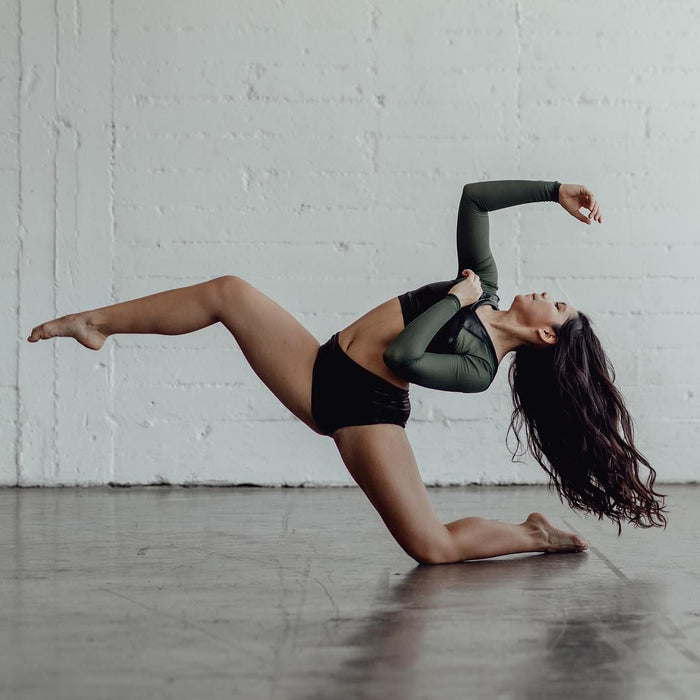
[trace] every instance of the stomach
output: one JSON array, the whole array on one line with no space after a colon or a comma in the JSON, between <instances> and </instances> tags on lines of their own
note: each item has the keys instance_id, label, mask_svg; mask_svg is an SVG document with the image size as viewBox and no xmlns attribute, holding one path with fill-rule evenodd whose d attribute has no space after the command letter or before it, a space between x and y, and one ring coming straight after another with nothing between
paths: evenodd
<instances>
[{"instance_id":1,"label":"stomach","mask_svg":"<svg viewBox=\"0 0 700 700\"><path fill-rule=\"evenodd\" d=\"M383 354L389 344L404 328L403 315L398 297L394 297L372 309L339 332L338 341L341 349L355 362L376 375L403 389L408 390L411 384L394 373L383 361Z\"/></svg>"}]
</instances>

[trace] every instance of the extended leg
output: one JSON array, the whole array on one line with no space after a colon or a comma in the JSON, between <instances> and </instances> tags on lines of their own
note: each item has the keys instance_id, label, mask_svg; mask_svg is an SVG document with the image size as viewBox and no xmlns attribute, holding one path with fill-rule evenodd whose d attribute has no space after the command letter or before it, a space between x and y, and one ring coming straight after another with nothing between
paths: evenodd
<instances>
[{"instance_id":1,"label":"extended leg","mask_svg":"<svg viewBox=\"0 0 700 700\"><path fill-rule=\"evenodd\" d=\"M173 335L193 332L217 322L224 278L216 278L200 284L170 290L92 310L65 316L35 327L27 340L31 342L61 336L71 336L87 347L98 350L108 336L118 333L148 333Z\"/></svg>"},{"instance_id":2,"label":"extended leg","mask_svg":"<svg viewBox=\"0 0 700 700\"><path fill-rule=\"evenodd\" d=\"M227 275L199 284L165 291L93 310L62 317L35 327L28 338L30 342L61 336L73 337L86 347L99 351L108 336L118 333L147 333L172 335L190 333L220 321L232 334L253 370L285 407L317 433L323 434L313 419L311 408L311 388L313 367L320 343L298 320L273 300L239 277Z\"/></svg>"},{"instance_id":3,"label":"extended leg","mask_svg":"<svg viewBox=\"0 0 700 700\"><path fill-rule=\"evenodd\" d=\"M217 322L222 294L223 278L215 278L202 283L161 292L86 312L86 317L90 323L107 336L119 333L138 333L176 335L194 332Z\"/></svg>"}]
</instances>

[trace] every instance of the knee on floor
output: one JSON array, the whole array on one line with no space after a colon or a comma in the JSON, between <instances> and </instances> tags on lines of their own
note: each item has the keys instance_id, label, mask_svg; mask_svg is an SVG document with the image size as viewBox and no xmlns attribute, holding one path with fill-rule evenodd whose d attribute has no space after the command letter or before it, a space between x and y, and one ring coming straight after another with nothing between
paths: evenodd
<instances>
[{"instance_id":1,"label":"knee on floor","mask_svg":"<svg viewBox=\"0 0 700 700\"><path fill-rule=\"evenodd\" d=\"M446 528L444 532L431 537L424 537L401 545L405 552L420 564L442 564L460 561L451 533Z\"/></svg>"}]
</instances>

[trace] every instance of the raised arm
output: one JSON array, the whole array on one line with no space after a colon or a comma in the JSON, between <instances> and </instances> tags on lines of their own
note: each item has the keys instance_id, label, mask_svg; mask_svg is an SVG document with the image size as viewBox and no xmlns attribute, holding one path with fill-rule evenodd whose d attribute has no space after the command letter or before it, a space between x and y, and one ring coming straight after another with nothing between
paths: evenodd
<instances>
[{"instance_id":1,"label":"raised arm","mask_svg":"<svg viewBox=\"0 0 700 700\"><path fill-rule=\"evenodd\" d=\"M476 392L486 390L493 378L493 365L491 358L470 353L436 353L426 352L427 347L438 332L463 306L456 295L448 293L407 325L390 343L383 355L384 361L396 374L413 383L432 388L449 391ZM556 181L528 180L501 180L469 183L464 187L459 208L457 225L458 279L464 269L471 269L478 275L482 287L489 291L497 291L498 277L496 264L490 249L488 212L519 204L541 201L558 201L560 183Z\"/></svg>"},{"instance_id":2,"label":"raised arm","mask_svg":"<svg viewBox=\"0 0 700 700\"><path fill-rule=\"evenodd\" d=\"M472 269L479 275L482 285L491 291L497 291L498 279L497 266L490 249L488 212L516 205L540 201L558 201L560 183L556 181L530 180L495 180L470 183L463 188L458 214L457 228L458 278L463 269Z\"/></svg>"}]
</instances>

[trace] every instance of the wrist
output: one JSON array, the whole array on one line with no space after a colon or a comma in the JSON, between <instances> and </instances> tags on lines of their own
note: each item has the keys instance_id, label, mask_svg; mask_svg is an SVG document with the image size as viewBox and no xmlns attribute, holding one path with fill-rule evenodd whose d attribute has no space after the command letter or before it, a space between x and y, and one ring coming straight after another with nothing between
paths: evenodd
<instances>
[{"instance_id":1,"label":"wrist","mask_svg":"<svg viewBox=\"0 0 700 700\"><path fill-rule=\"evenodd\" d=\"M552 201L559 202L559 195L560 191L561 183L557 181L554 181L553 197Z\"/></svg>"},{"instance_id":2,"label":"wrist","mask_svg":"<svg viewBox=\"0 0 700 700\"><path fill-rule=\"evenodd\" d=\"M457 310L461 309L462 307L462 303L458 296L450 292L446 295L447 298L451 298L456 302L457 306Z\"/></svg>"}]
</instances>

